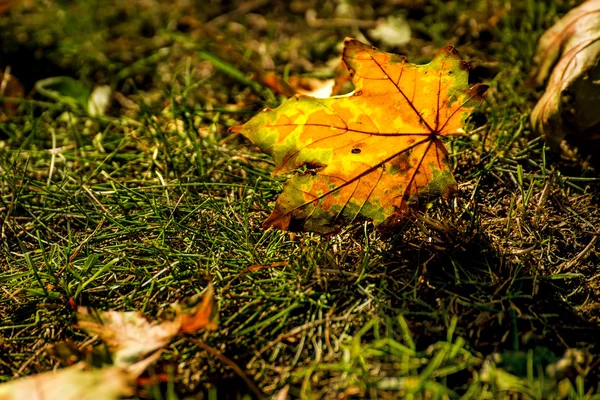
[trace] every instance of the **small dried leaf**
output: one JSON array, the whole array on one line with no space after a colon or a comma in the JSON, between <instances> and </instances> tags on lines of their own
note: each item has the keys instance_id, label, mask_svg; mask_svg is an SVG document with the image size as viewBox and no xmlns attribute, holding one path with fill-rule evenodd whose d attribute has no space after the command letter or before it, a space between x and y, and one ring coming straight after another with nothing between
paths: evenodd
<instances>
[{"instance_id":1,"label":"small dried leaf","mask_svg":"<svg viewBox=\"0 0 600 400\"><path fill-rule=\"evenodd\" d=\"M87 105L87 110L89 115L93 117L104 116L110 104L112 95L112 91L111 87L107 85L95 87L92 91Z\"/></svg>"},{"instance_id":2,"label":"small dried leaf","mask_svg":"<svg viewBox=\"0 0 600 400\"><path fill-rule=\"evenodd\" d=\"M334 79L321 79L309 77L291 76L289 81L290 85L295 89L296 93L317 98L326 98L331 96L332 91L334 84Z\"/></svg>"},{"instance_id":3,"label":"small dried leaf","mask_svg":"<svg viewBox=\"0 0 600 400\"><path fill-rule=\"evenodd\" d=\"M23 87L18 79L10 73L8 68L4 73L0 73L0 97L15 98L23 98L25 94ZM0 102L0 121L3 119L1 114L5 114L9 117L15 116L18 107L18 103L14 103L7 100L4 100Z\"/></svg>"}]
</instances>

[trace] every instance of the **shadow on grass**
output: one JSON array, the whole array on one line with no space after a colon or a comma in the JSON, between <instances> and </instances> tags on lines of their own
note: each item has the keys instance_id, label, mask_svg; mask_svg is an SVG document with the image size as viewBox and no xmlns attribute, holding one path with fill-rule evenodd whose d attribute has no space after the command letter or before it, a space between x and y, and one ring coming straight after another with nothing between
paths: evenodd
<instances>
[{"instance_id":1,"label":"shadow on grass","mask_svg":"<svg viewBox=\"0 0 600 400\"><path fill-rule=\"evenodd\" d=\"M402 264L418 266L418 272L392 267L389 276L390 308L402 310L419 348L424 348L440 340L444 340L449 322L455 316L458 320L456 334L467 339L474 350L482 354L500 353L506 351L526 351L541 346L548 348L560 357L568 348L597 349L600 343L600 327L587 320L566 298L571 280L576 278L569 274L544 276L538 271L525 269L517 254L504 254L493 246L483 233L469 238L457 235L443 244L426 240L418 247L412 244L399 241L384 255L385 263L389 266L399 265L398 260L402 258ZM588 379L593 377L597 383L600 371L597 366L593 367ZM404 270L404 274L397 273Z\"/></svg>"}]
</instances>

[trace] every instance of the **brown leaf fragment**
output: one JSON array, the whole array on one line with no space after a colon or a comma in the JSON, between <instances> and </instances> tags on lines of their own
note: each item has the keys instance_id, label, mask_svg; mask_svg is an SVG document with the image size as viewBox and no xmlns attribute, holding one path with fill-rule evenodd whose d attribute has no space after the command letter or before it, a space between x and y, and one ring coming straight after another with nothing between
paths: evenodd
<instances>
[{"instance_id":1,"label":"brown leaf fragment","mask_svg":"<svg viewBox=\"0 0 600 400\"><path fill-rule=\"evenodd\" d=\"M0 97L19 99L23 98L25 94L23 87L17 78L10 73L10 68L6 68L5 72L0 74ZM18 103L10 101L10 99L7 99L0 101L0 122L3 118L2 113L9 117L15 116L18 108Z\"/></svg>"}]
</instances>

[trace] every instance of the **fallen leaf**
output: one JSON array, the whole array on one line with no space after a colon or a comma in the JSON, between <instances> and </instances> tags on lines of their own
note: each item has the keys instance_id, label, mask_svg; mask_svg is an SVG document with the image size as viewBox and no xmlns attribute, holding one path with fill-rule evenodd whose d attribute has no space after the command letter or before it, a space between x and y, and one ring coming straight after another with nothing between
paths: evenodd
<instances>
[{"instance_id":1,"label":"fallen leaf","mask_svg":"<svg viewBox=\"0 0 600 400\"><path fill-rule=\"evenodd\" d=\"M83 361L60 370L31 376L0 385L0 400L11 400L30 399L34 400L75 399L105 400L118 399L132 395L136 386L136 380L149 366L157 361L164 347L179 333L193 333L200 329L216 329L218 316L213 288L211 284L202 296L195 296L186 302L174 305L175 315L173 320L149 322L141 312L94 311L80 306L77 315L79 327L91 335L96 335L105 342L108 352L106 359L113 364L109 366L101 362L102 368L95 368L90 364ZM54 347L53 355L67 363L82 357L80 349L68 342ZM88 354L86 359L95 358L99 359Z\"/></svg>"},{"instance_id":2,"label":"fallen leaf","mask_svg":"<svg viewBox=\"0 0 600 400\"><path fill-rule=\"evenodd\" d=\"M545 92L536 105L531 114L531 123L536 132L546 137L552 147L558 150L561 140L569 134L580 149L593 153L600 148L600 114L597 107L600 102L600 0L590 0L573 9L541 36L539 41L536 59L538 71L535 79L538 84L542 84L552 70Z\"/></svg>"},{"instance_id":3,"label":"fallen leaf","mask_svg":"<svg viewBox=\"0 0 600 400\"><path fill-rule=\"evenodd\" d=\"M286 96L291 96L296 93L295 89L289 85L290 84L278 76L278 75L271 71L257 74L257 78L262 84L266 86L272 90L276 93Z\"/></svg>"},{"instance_id":4,"label":"fallen leaf","mask_svg":"<svg viewBox=\"0 0 600 400\"><path fill-rule=\"evenodd\" d=\"M348 89L350 78L348 70L343 63L339 59L338 66L334 72L334 78L328 79L323 79L294 75L290 76L287 82L272 72L266 73L262 75L261 83L268 87L276 93L289 97L297 94L320 98L325 98L340 94L346 94L353 89Z\"/></svg>"},{"instance_id":5,"label":"fallen leaf","mask_svg":"<svg viewBox=\"0 0 600 400\"><path fill-rule=\"evenodd\" d=\"M348 94L354 90L354 87L352 83L352 76L350 75L350 71L341 59L336 68L335 72L334 81L334 85L331 92L331 96L345 95Z\"/></svg>"},{"instance_id":6,"label":"fallen leaf","mask_svg":"<svg viewBox=\"0 0 600 400\"><path fill-rule=\"evenodd\" d=\"M342 59L352 74L355 90L351 95L319 99L297 95L289 99L276 109L266 109L243 125L232 128L233 132L242 133L263 151L273 156L275 163L274 174L295 173L286 183L272 213L262 226L294 231L312 231L324 234L332 233L359 217L368 218L385 230L394 227L406 212L410 203L424 196L448 195L455 190L456 184L447 162L447 152L439 137L463 134L464 121L480 103L487 86L479 84L469 89L467 67L452 46L442 48L428 65L409 64L404 57L384 52L353 39L347 38Z\"/></svg>"},{"instance_id":7,"label":"fallen leaf","mask_svg":"<svg viewBox=\"0 0 600 400\"><path fill-rule=\"evenodd\" d=\"M195 297L181 304L174 304L175 316L170 320L149 322L141 311L126 312L89 310L83 306L78 309L77 317L79 328L91 335L96 335L105 342L112 356L113 364L119 366L129 365L164 347L179 333L193 333L200 329L216 329L218 318L216 303L213 296L214 292L213 285L209 285L206 292L201 296L201 302L197 305L199 297ZM190 300L193 306L187 305Z\"/></svg>"},{"instance_id":8,"label":"fallen leaf","mask_svg":"<svg viewBox=\"0 0 600 400\"><path fill-rule=\"evenodd\" d=\"M81 362L70 367L65 368L19 379L0 385L0 400L55 400L72 399L103 400L120 399L126 396L131 396L134 391L136 376L125 368L113 367L97 369L89 369L87 363Z\"/></svg>"},{"instance_id":9,"label":"fallen leaf","mask_svg":"<svg viewBox=\"0 0 600 400\"><path fill-rule=\"evenodd\" d=\"M173 321L149 322L140 311L123 312L115 311L91 311L84 307L80 307L77 314L79 328L91 335L96 335L106 343L113 358L113 363L118 366L129 365L162 347L166 346L179 331L181 324L179 317Z\"/></svg>"},{"instance_id":10,"label":"fallen leaf","mask_svg":"<svg viewBox=\"0 0 600 400\"><path fill-rule=\"evenodd\" d=\"M534 60L538 66L535 78L537 84L541 85L548 77L561 54L565 54L569 50L583 43L590 42L600 29L600 27L597 22L600 17L600 0L589 0L572 9L542 35L539 40L536 53Z\"/></svg>"},{"instance_id":11,"label":"fallen leaf","mask_svg":"<svg viewBox=\"0 0 600 400\"><path fill-rule=\"evenodd\" d=\"M17 1L15 0L0 0L0 16L4 14L11 10L11 8L17 4Z\"/></svg>"},{"instance_id":12,"label":"fallen leaf","mask_svg":"<svg viewBox=\"0 0 600 400\"><path fill-rule=\"evenodd\" d=\"M348 69L342 59L337 57L337 63L335 59L329 62L335 62L336 66L333 72L334 77L330 79L322 79L298 76L291 76L289 79L289 86L295 90L295 94L304 95L319 98L327 98L333 96L349 94L354 88L351 81L351 77Z\"/></svg>"}]
</instances>

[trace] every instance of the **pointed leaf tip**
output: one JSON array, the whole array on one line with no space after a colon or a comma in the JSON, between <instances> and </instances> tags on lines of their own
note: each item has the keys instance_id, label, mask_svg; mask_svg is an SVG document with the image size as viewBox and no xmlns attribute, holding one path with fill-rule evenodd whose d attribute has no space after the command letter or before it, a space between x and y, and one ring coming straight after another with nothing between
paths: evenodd
<instances>
[{"instance_id":1,"label":"pointed leaf tip","mask_svg":"<svg viewBox=\"0 0 600 400\"><path fill-rule=\"evenodd\" d=\"M209 284L204 294L202 295L200 304L197 305L186 311L181 311L181 332L188 334L194 333L201 329L216 330L218 326L218 313L217 304L214 295L214 288L212 284Z\"/></svg>"},{"instance_id":2,"label":"pointed leaf tip","mask_svg":"<svg viewBox=\"0 0 600 400\"><path fill-rule=\"evenodd\" d=\"M468 92L471 95L475 97L481 97L486 93L489 88L489 86L490 85L478 83L480 84L476 84L469 89Z\"/></svg>"}]
</instances>

